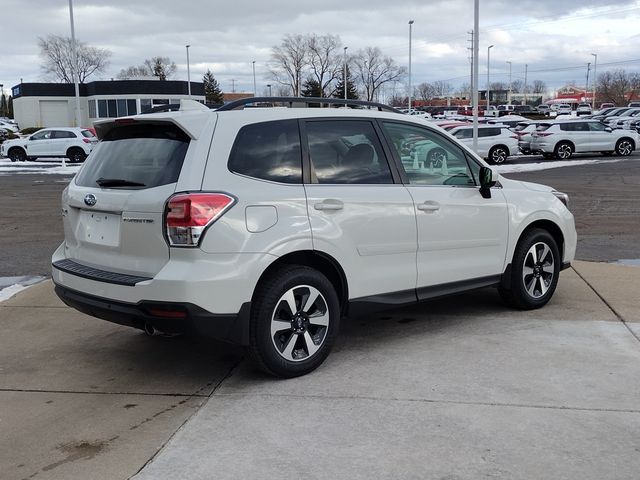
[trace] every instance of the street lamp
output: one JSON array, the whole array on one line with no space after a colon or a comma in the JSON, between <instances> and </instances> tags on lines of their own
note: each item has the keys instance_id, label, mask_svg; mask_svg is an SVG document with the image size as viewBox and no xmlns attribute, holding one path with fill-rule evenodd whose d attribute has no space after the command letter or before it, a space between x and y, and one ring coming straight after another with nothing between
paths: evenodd
<instances>
[{"instance_id":1,"label":"street lamp","mask_svg":"<svg viewBox=\"0 0 640 480\"><path fill-rule=\"evenodd\" d=\"M412 30L412 26L414 22L413 20L408 21L409 27L409 69L408 73L409 81L408 106L408 113L411 114L411 108L412 86L412 63L411 58Z\"/></svg>"},{"instance_id":2,"label":"street lamp","mask_svg":"<svg viewBox=\"0 0 640 480\"><path fill-rule=\"evenodd\" d=\"M81 125L80 103L79 86L79 79L77 51L77 47L75 37L74 19L73 10L73 4L72 0L69 0L70 25L71 29L72 43L72 76L74 81L75 91L75 119L76 127L80 127ZM63 156L63 166L65 166L65 161Z\"/></svg>"},{"instance_id":3,"label":"street lamp","mask_svg":"<svg viewBox=\"0 0 640 480\"><path fill-rule=\"evenodd\" d=\"M252 61L253 75L253 84L254 96L258 95L257 94L256 83L255 64L256 62L254 61L256 60Z\"/></svg>"},{"instance_id":4,"label":"street lamp","mask_svg":"<svg viewBox=\"0 0 640 480\"><path fill-rule=\"evenodd\" d=\"M597 54L593 53L590 54L595 57L594 58L594 75L593 88L592 105L592 109L595 110L596 108L596 103L597 81Z\"/></svg>"},{"instance_id":5,"label":"street lamp","mask_svg":"<svg viewBox=\"0 0 640 480\"><path fill-rule=\"evenodd\" d=\"M188 84L188 97L190 100L191 96L191 92L190 77L190 70L189 51L190 45L186 45L187 66Z\"/></svg>"},{"instance_id":6,"label":"street lamp","mask_svg":"<svg viewBox=\"0 0 640 480\"><path fill-rule=\"evenodd\" d=\"M507 64L509 64L509 78L508 97L508 104L511 105L512 85L512 62L510 61L506 61Z\"/></svg>"},{"instance_id":7,"label":"street lamp","mask_svg":"<svg viewBox=\"0 0 640 480\"><path fill-rule=\"evenodd\" d=\"M347 100L347 50L348 46L345 46L343 50L344 50L343 73L343 80L344 96L344 100Z\"/></svg>"},{"instance_id":8,"label":"street lamp","mask_svg":"<svg viewBox=\"0 0 640 480\"><path fill-rule=\"evenodd\" d=\"M494 47L494 45L490 45L487 49L487 93L487 97L486 101L487 107L487 112L488 112L490 104L490 49Z\"/></svg>"}]
</instances>

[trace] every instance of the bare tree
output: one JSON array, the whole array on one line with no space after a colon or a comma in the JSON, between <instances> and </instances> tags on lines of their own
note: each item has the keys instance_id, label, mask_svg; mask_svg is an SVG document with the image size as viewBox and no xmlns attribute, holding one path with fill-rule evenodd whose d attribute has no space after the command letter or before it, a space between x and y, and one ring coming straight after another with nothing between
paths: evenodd
<instances>
[{"instance_id":1,"label":"bare tree","mask_svg":"<svg viewBox=\"0 0 640 480\"><path fill-rule=\"evenodd\" d=\"M534 80L532 86L532 92L536 94L543 94L547 91L547 87L545 82L540 80Z\"/></svg>"},{"instance_id":2,"label":"bare tree","mask_svg":"<svg viewBox=\"0 0 640 480\"><path fill-rule=\"evenodd\" d=\"M601 101L612 102L617 105L624 105L627 101L627 94L632 88L632 81L629 75L623 70L614 70L613 72L609 71L604 72L598 75L597 84L597 96Z\"/></svg>"},{"instance_id":3,"label":"bare tree","mask_svg":"<svg viewBox=\"0 0 640 480\"><path fill-rule=\"evenodd\" d=\"M517 79L512 81L511 85L511 89L513 93L524 93L524 84L523 80Z\"/></svg>"},{"instance_id":4,"label":"bare tree","mask_svg":"<svg viewBox=\"0 0 640 480\"><path fill-rule=\"evenodd\" d=\"M376 92L386 83L402 78L406 71L405 67L399 67L392 58L383 56L381 50L377 47L367 47L357 53L353 60L357 77L362 86L367 101L372 101L375 97Z\"/></svg>"},{"instance_id":5,"label":"bare tree","mask_svg":"<svg viewBox=\"0 0 640 480\"><path fill-rule=\"evenodd\" d=\"M469 82L465 82L458 88L456 94L461 97L471 98L472 91L471 86Z\"/></svg>"},{"instance_id":6,"label":"bare tree","mask_svg":"<svg viewBox=\"0 0 640 480\"><path fill-rule=\"evenodd\" d=\"M288 33L283 39L280 45L273 47L271 56L270 73L271 77L278 83L291 89L291 94L298 95L301 90L301 85L304 68L309 64L309 55L308 42L306 38L299 34L293 35Z\"/></svg>"},{"instance_id":7,"label":"bare tree","mask_svg":"<svg viewBox=\"0 0 640 480\"><path fill-rule=\"evenodd\" d=\"M73 72L73 43L71 38L49 34L46 38L38 37L38 44L43 62L41 67L47 77L55 79L63 83L73 83L74 79ZM83 83L91 75L95 73L102 73L108 65L111 54L109 50L89 46L83 42L76 40L77 68L78 82Z\"/></svg>"},{"instance_id":8,"label":"bare tree","mask_svg":"<svg viewBox=\"0 0 640 480\"><path fill-rule=\"evenodd\" d=\"M435 93L433 85L429 83L425 82L416 86L413 93L415 98L423 101L427 101L435 97Z\"/></svg>"},{"instance_id":9,"label":"bare tree","mask_svg":"<svg viewBox=\"0 0 640 480\"><path fill-rule=\"evenodd\" d=\"M495 92L496 91L504 91L508 90L508 86L506 83L502 82L492 82L490 86L491 91Z\"/></svg>"},{"instance_id":10,"label":"bare tree","mask_svg":"<svg viewBox=\"0 0 640 480\"><path fill-rule=\"evenodd\" d=\"M318 83L322 97L328 96L332 90L331 85L337 80L341 80L343 73L343 58L340 54L341 42L339 36L327 35L319 36L315 34L309 34L307 38L308 57L311 74Z\"/></svg>"},{"instance_id":11,"label":"bare tree","mask_svg":"<svg viewBox=\"0 0 640 480\"><path fill-rule=\"evenodd\" d=\"M432 83L436 96L441 97L445 97L449 96L453 89L450 83L443 81L436 81Z\"/></svg>"},{"instance_id":12,"label":"bare tree","mask_svg":"<svg viewBox=\"0 0 640 480\"><path fill-rule=\"evenodd\" d=\"M142 76L153 76L157 77L161 80L166 80L171 78L175 73L177 69L175 62L171 61L169 57L156 56L149 59L145 59L143 64L138 66L131 66L125 69L122 69L117 76L117 78L124 80Z\"/></svg>"}]
</instances>

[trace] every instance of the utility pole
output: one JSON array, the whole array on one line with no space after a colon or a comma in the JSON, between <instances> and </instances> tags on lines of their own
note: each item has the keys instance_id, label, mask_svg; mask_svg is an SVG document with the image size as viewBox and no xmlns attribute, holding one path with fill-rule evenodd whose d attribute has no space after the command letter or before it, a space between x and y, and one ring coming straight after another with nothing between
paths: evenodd
<instances>
[{"instance_id":1,"label":"utility pole","mask_svg":"<svg viewBox=\"0 0 640 480\"><path fill-rule=\"evenodd\" d=\"M524 91L524 97L525 105L527 105L527 78L528 68L528 64L525 64L525 68L524 85L523 89Z\"/></svg>"},{"instance_id":2,"label":"utility pole","mask_svg":"<svg viewBox=\"0 0 640 480\"><path fill-rule=\"evenodd\" d=\"M191 93L190 72L190 66L189 53L189 49L191 45L187 45L185 46L186 50L187 63L188 89L188 98L191 99Z\"/></svg>"},{"instance_id":3,"label":"utility pole","mask_svg":"<svg viewBox=\"0 0 640 480\"><path fill-rule=\"evenodd\" d=\"M232 93L235 93L235 84L236 80L235 79L231 79L232 87Z\"/></svg>"},{"instance_id":4,"label":"utility pole","mask_svg":"<svg viewBox=\"0 0 640 480\"><path fill-rule=\"evenodd\" d=\"M589 90L589 79L590 67L591 63L589 61L587 64L586 82L585 91L584 100L586 103L587 95L587 94Z\"/></svg>"},{"instance_id":5,"label":"utility pole","mask_svg":"<svg viewBox=\"0 0 640 480\"><path fill-rule=\"evenodd\" d=\"M473 80L472 84L473 106L473 141L472 145L474 152L478 152L478 75L479 71L478 66L479 44L479 0L474 0L474 28L473 33L474 37L473 42Z\"/></svg>"},{"instance_id":6,"label":"utility pole","mask_svg":"<svg viewBox=\"0 0 640 480\"><path fill-rule=\"evenodd\" d=\"M255 61L256 60L252 61L253 73L253 84L254 96L257 96L256 78L255 69Z\"/></svg>"},{"instance_id":7,"label":"utility pole","mask_svg":"<svg viewBox=\"0 0 640 480\"><path fill-rule=\"evenodd\" d=\"M508 104L511 105L512 89L512 62L510 61L506 61L507 64L509 64L509 78L508 97Z\"/></svg>"},{"instance_id":8,"label":"utility pole","mask_svg":"<svg viewBox=\"0 0 640 480\"><path fill-rule=\"evenodd\" d=\"M474 73L473 67L474 63L473 58L473 46L474 42L473 29L467 33L470 35L470 39L467 41L470 43L470 47L467 48L470 52L469 56L470 64L470 89L469 96L471 97L470 101L472 109L473 107L473 97L472 93L473 77L473 71Z\"/></svg>"},{"instance_id":9,"label":"utility pole","mask_svg":"<svg viewBox=\"0 0 640 480\"><path fill-rule=\"evenodd\" d=\"M487 84L486 97L487 95L486 101L487 109L485 115L487 114L490 106L490 51L494 46L493 44L487 47Z\"/></svg>"},{"instance_id":10,"label":"utility pole","mask_svg":"<svg viewBox=\"0 0 640 480\"><path fill-rule=\"evenodd\" d=\"M76 103L75 107L75 127L81 127L80 97L79 92L79 76L78 67L77 46L75 37L75 33L73 9L73 1L69 0L70 25L71 29L72 45L72 76L74 81L75 93L75 99ZM65 166L65 161L63 156L63 166Z\"/></svg>"},{"instance_id":11,"label":"utility pole","mask_svg":"<svg viewBox=\"0 0 640 480\"><path fill-rule=\"evenodd\" d=\"M346 45L343 50L344 54L343 61L343 78L344 96L344 100L347 100L347 51L348 47Z\"/></svg>"},{"instance_id":12,"label":"utility pole","mask_svg":"<svg viewBox=\"0 0 640 480\"><path fill-rule=\"evenodd\" d=\"M596 110L596 102L597 80L597 54L592 53L591 55L594 56L594 78L593 87L592 106L592 110Z\"/></svg>"},{"instance_id":13,"label":"utility pole","mask_svg":"<svg viewBox=\"0 0 640 480\"><path fill-rule=\"evenodd\" d=\"M409 67L408 71L409 81L408 104L408 113L411 114L411 108L412 86L412 69L411 54L412 32L412 26L415 20L411 20L408 22L409 26Z\"/></svg>"}]
</instances>

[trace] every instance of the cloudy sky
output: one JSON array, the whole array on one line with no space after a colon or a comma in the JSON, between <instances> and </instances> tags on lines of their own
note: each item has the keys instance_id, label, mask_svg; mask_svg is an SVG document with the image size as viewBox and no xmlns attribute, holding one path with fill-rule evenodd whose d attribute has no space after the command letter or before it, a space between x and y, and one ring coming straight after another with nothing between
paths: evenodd
<instances>
[{"instance_id":1,"label":"cloudy sky","mask_svg":"<svg viewBox=\"0 0 640 480\"><path fill-rule=\"evenodd\" d=\"M191 80L200 80L207 68L211 69L224 91L231 91L233 78L237 91L253 91L252 61L256 61L257 93L264 94L268 83L267 68L271 50L288 33L310 33L338 35L350 54L366 46L376 46L401 65L408 65L408 21L413 19L412 66L414 84L444 80L456 86L469 81L468 33L473 27L473 0L342 0L306 1L280 0L190 1L162 0L74 0L76 38L91 45L108 49L113 53L106 73L91 79L111 79L122 69L153 56L168 56L178 65L176 78L187 80L185 44L190 44ZM630 71L640 71L640 0L480 0L480 88L485 86L487 46L491 44L491 80L508 82L508 61L512 61L512 80L524 79L524 65L528 64L528 81L543 80L551 90L570 82L584 85L588 62L593 62L592 52L598 54L598 71L620 68ZM44 81L36 38L49 34L70 35L68 0L2 0L2 46L0 50L0 82L6 90L20 82Z\"/></svg>"}]
</instances>

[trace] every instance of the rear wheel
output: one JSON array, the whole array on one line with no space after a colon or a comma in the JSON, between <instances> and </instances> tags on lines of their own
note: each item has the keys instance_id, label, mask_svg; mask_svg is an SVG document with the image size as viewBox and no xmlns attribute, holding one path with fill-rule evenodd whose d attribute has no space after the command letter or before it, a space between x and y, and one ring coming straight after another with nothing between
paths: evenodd
<instances>
[{"instance_id":1,"label":"rear wheel","mask_svg":"<svg viewBox=\"0 0 640 480\"><path fill-rule=\"evenodd\" d=\"M252 306L250 332L250 354L257 366L266 372L279 377L289 378L307 374L319 366L327 357L338 332L340 320L340 311L338 297L332 284L323 274L311 268L303 266L289 266L278 271L259 284Z\"/></svg>"},{"instance_id":2,"label":"rear wheel","mask_svg":"<svg viewBox=\"0 0 640 480\"><path fill-rule=\"evenodd\" d=\"M555 148L554 153L555 157L565 160L570 158L573 153L573 148L571 144L567 142L560 142Z\"/></svg>"},{"instance_id":3,"label":"rear wheel","mask_svg":"<svg viewBox=\"0 0 640 480\"><path fill-rule=\"evenodd\" d=\"M21 161L25 161L27 158L26 152L21 148L14 148L10 150L9 149L8 155L10 159L12 162Z\"/></svg>"},{"instance_id":4,"label":"rear wheel","mask_svg":"<svg viewBox=\"0 0 640 480\"><path fill-rule=\"evenodd\" d=\"M70 148L67 152L67 158L73 163L78 163L83 162L86 158L86 153L81 149L76 147L74 148Z\"/></svg>"},{"instance_id":5,"label":"rear wheel","mask_svg":"<svg viewBox=\"0 0 640 480\"><path fill-rule=\"evenodd\" d=\"M634 150L634 146L631 140L624 138L617 141L615 149L616 153L620 156L627 156L631 154Z\"/></svg>"},{"instance_id":6,"label":"rear wheel","mask_svg":"<svg viewBox=\"0 0 640 480\"><path fill-rule=\"evenodd\" d=\"M490 162L496 164L500 164L504 163L509 155L509 152L506 147L502 146L495 146L489 151L488 158Z\"/></svg>"},{"instance_id":7,"label":"rear wheel","mask_svg":"<svg viewBox=\"0 0 640 480\"><path fill-rule=\"evenodd\" d=\"M500 294L507 303L517 308L525 310L539 308L545 305L552 297L557 285L561 261L557 244L555 240L546 230L538 229L532 229L524 234L516 247L511 265L511 272L510 285L500 288Z\"/></svg>"}]
</instances>

